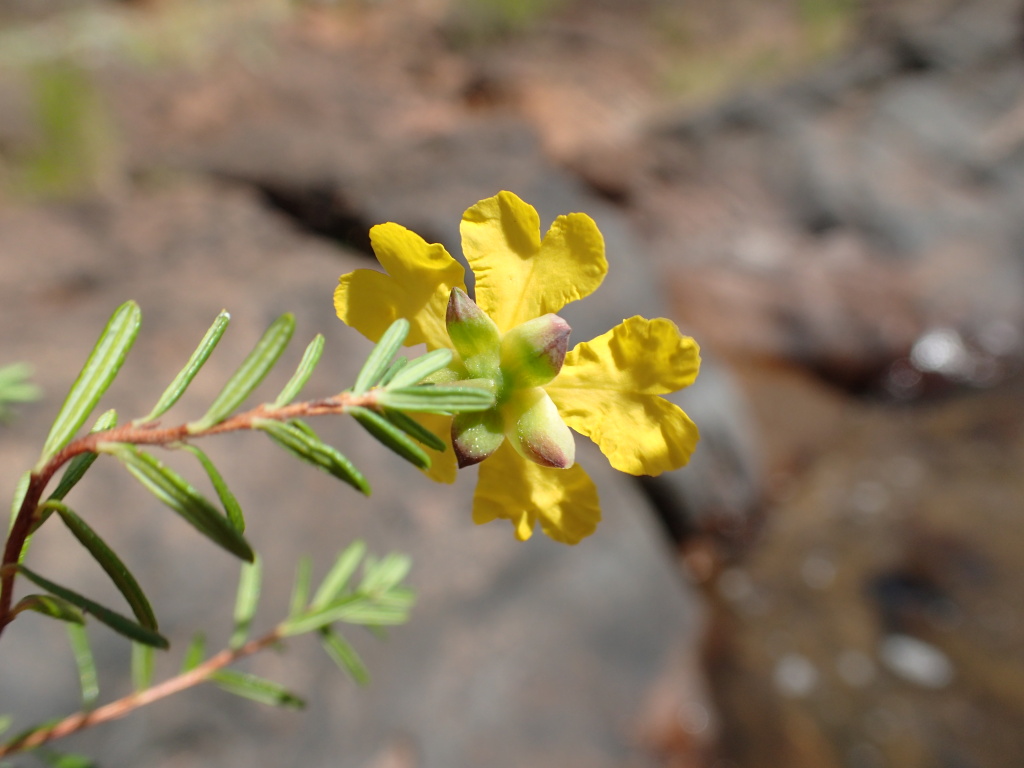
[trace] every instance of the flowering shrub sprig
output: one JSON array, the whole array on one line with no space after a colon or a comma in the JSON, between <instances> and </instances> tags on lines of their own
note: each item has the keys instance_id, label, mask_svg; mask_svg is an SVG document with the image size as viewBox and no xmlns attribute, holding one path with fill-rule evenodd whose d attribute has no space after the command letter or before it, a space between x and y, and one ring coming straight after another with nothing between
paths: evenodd
<instances>
[{"instance_id":1,"label":"flowering shrub sprig","mask_svg":"<svg viewBox=\"0 0 1024 768\"><path fill-rule=\"evenodd\" d=\"M537 522L549 537L572 545L592 533L602 517L596 488L584 470L575 463L574 430L593 439L614 468L635 475L656 475L686 464L698 440L698 429L679 407L660 396L692 384L699 370L699 348L669 320L631 317L599 337L568 350L569 325L555 314L569 303L594 293L608 272L603 239L593 219L579 212L558 217L542 240L536 210L508 191L474 204L464 213L461 226L463 253L475 276L475 300L468 296L462 266L439 244L428 244L416 234L393 222L371 228L371 245L386 273L363 269L341 276L334 297L339 318L375 341L394 318L405 317L412 324L407 344L425 343L428 349L452 349L453 362L433 376L435 382L482 388L494 394L496 403L486 411L435 420L434 426L446 434L455 451L435 458L432 477L451 483L457 466L480 465L472 518L479 524L499 518L511 520L519 540L529 539Z\"/></svg>"}]
</instances>

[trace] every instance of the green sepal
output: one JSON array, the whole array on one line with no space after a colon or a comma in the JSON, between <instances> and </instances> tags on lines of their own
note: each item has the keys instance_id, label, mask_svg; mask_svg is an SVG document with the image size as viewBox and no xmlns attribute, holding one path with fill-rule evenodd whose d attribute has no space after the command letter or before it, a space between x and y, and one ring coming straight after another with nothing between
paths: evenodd
<instances>
[{"instance_id":1,"label":"green sepal","mask_svg":"<svg viewBox=\"0 0 1024 768\"><path fill-rule=\"evenodd\" d=\"M82 705L86 709L91 709L99 697L100 692L97 669L87 631L82 624L70 623L67 627L69 641L79 675Z\"/></svg>"},{"instance_id":2,"label":"green sepal","mask_svg":"<svg viewBox=\"0 0 1024 768\"><path fill-rule=\"evenodd\" d=\"M49 500L44 506L57 512L65 524L75 537L86 549L103 569L130 606L136 618L142 626L154 630L158 629L157 620L150 604L137 581L120 558L84 520L62 503Z\"/></svg>"},{"instance_id":3,"label":"green sepal","mask_svg":"<svg viewBox=\"0 0 1024 768\"><path fill-rule=\"evenodd\" d=\"M362 394L377 384L388 371L392 360L404 342L409 332L410 325L407 319L399 318L386 330L360 370L352 389L355 394Z\"/></svg>"},{"instance_id":4,"label":"green sepal","mask_svg":"<svg viewBox=\"0 0 1024 768\"><path fill-rule=\"evenodd\" d=\"M242 564L233 617L234 623L233 630L229 643L230 649L237 650L246 642L258 604L260 595L262 574L262 563L258 557L251 563Z\"/></svg>"},{"instance_id":5,"label":"green sepal","mask_svg":"<svg viewBox=\"0 0 1024 768\"><path fill-rule=\"evenodd\" d=\"M280 357L290 340L295 328L295 317L289 313L283 315L273 322L241 365L229 380L203 417L187 425L189 433L194 434L210 428L230 415L252 392L262 381Z\"/></svg>"},{"instance_id":6,"label":"green sepal","mask_svg":"<svg viewBox=\"0 0 1024 768\"><path fill-rule=\"evenodd\" d=\"M261 703L273 706L296 709L305 708L305 701L289 691L281 685L249 673L245 673L229 669L221 669L211 674L209 679L225 691Z\"/></svg>"},{"instance_id":7,"label":"green sepal","mask_svg":"<svg viewBox=\"0 0 1024 768\"><path fill-rule=\"evenodd\" d=\"M385 408L380 414L387 420L425 446L439 452L444 452L447 448L445 441L411 417L400 411Z\"/></svg>"},{"instance_id":8,"label":"green sepal","mask_svg":"<svg viewBox=\"0 0 1024 768\"><path fill-rule=\"evenodd\" d=\"M501 334L494 322L464 291L457 287L452 289L446 311L446 326L450 340L461 357L461 361L470 377L497 379L499 375Z\"/></svg>"},{"instance_id":9,"label":"green sepal","mask_svg":"<svg viewBox=\"0 0 1024 768\"><path fill-rule=\"evenodd\" d=\"M377 395L377 403L383 407L410 412L446 414L486 411L495 405L495 394L487 389L470 386L437 386L427 385L401 388L388 388L380 391Z\"/></svg>"},{"instance_id":10,"label":"green sepal","mask_svg":"<svg viewBox=\"0 0 1024 768\"><path fill-rule=\"evenodd\" d=\"M41 467L71 440L84 423L117 374L138 333L141 320L141 312L135 301L128 301L115 310L68 394L45 442L37 468Z\"/></svg>"},{"instance_id":11,"label":"green sepal","mask_svg":"<svg viewBox=\"0 0 1024 768\"><path fill-rule=\"evenodd\" d=\"M295 372L273 403L273 407L281 407L291 402L301 391L314 371L322 355L324 347L324 338L322 334L317 334L307 347Z\"/></svg>"},{"instance_id":12,"label":"green sepal","mask_svg":"<svg viewBox=\"0 0 1024 768\"><path fill-rule=\"evenodd\" d=\"M19 600L12 610L12 616L27 610L33 611L57 620L78 624L84 624L85 619L81 611L72 604L67 601L52 595L40 594L30 594Z\"/></svg>"},{"instance_id":13,"label":"green sepal","mask_svg":"<svg viewBox=\"0 0 1024 768\"><path fill-rule=\"evenodd\" d=\"M22 564L16 568L27 578L41 588L71 603L118 633L128 638L163 650L169 647L168 640L155 631L150 630L115 612L67 588L50 581L32 571Z\"/></svg>"},{"instance_id":14,"label":"green sepal","mask_svg":"<svg viewBox=\"0 0 1024 768\"><path fill-rule=\"evenodd\" d=\"M239 533L243 533L246 526L243 512L237 499L224 480L218 469L204 452L196 446L182 443L178 446L187 451L197 458L211 482L224 508L228 520Z\"/></svg>"},{"instance_id":15,"label":"green sepal","mask_svg":"<svg viewBox=\"0 0 1024 768\"><path fill-rule=\"evenodd\" d=\"M267 419L258 419L253 421L253 427L262 430L277 443L301 459L322 469L352 486L365 495L369 495L371 490L367 480L344 455L336 449L320 440L307 425L297 426L298 422L288 423Z\"/></svg>"},{"instance_id":16,"label":"green sepal","mask_svg":"<svg viewBox=\"0 0 1024 768\"><path fill-rule=\"evenodd\" d=\"M349 675L357 685L364 686L368 684L370 679L368 670L356 651L339 633L329 626L324 626L317 631L322 645L328 655L342 671Z\"/></svg>"},{"instance_id":17,"label":"green sepal","mask_svg":"<svg viewBox=\"0 0 1024 768\"><path fill-rule=\"evenodd\" d=\"M97 445L97 450L115 455L147 489L209 539L237 557L250 562L254 559L254 552L248 543L229 520L183 478L151 455L130 445L113 443Z\"/></svg>"},{"instance_id":18,"label":"green sepal","mask_svg":"<svg viewBox=\"0 0 1024 768\"><path fill-rule=\"evenodd\" d=\"M426 469L430 467L431 461L427 453L411 438L404 432L374 411L358 406L348 407L348 413L379 441L400 456L421 469Z\"/></svg>"},{"instance_id":19,"label":"green sepal","mask_svg":"<svg viewBox=\"0 0 1024 768\"><path fill-rule=\"evenodd\" d=\"M215 319L186 364L162 394L153 409L145 416L134 421L138 424L155 420L173 406L186 390L218 344L230 321L230 315L226 310L222 310Z\"/></svg>"},{"instance_id":20,"label":"green sepal","mask_svg":"<svg viewBox=\"0 0 1024 768\"><path fill-rule=\"evenodd\" d=\"M387 385L387 389L409 387L418 384L425 378L449 365L454 357L450 349L440 348L431 351L411 361L392 377Z\"/></svg>"}]
</instances>

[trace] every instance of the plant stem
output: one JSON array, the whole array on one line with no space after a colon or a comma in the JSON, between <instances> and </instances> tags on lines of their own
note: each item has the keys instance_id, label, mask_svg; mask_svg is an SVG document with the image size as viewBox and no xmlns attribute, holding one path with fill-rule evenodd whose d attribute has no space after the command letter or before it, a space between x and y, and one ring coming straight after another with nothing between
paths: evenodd
<instances>
[{"instance_id":1,"label":"plant stem","mask_svg":"<svg viewBox=\"0 0 1024 768\"><path fill-rule=\"evenodd\" d=\"M0 636L14 617L12 613L13 591L17 570L14 566L19 563L45 488L60 467L79 454L98 452L98 446L107 443L166 445L215 434L251 429L255 420L287 421L298 418L343 413L353 406L376 407L377 392L371 391L360 395L344 392L331 397L279 407L263 404L245 412L232 416L205 430L190 432L187 424L164 428L160 427L158 422L130 423L104 431L87 434L69 443L42 466L31 474L29 485L9 533L0 565Z\"/></svg>"},{"instance_id":2,"label":"plant stem","mask_svg":"<svg viewBox=\"0 0 1024 768\"><path fill-rule=\"evenodd\" d=\"M242 658L252 655L282 639L279 629L275 629L262 637L249 641L237 649L224 649L194 668L162 682L145 690L134 693L90 711L76 713L50 726L35 730L11 742L0 746L0 758L33 749L49 742L77 732L124 716L139 708L204 682L215 672Z\"/></svg>"}]
</instances>

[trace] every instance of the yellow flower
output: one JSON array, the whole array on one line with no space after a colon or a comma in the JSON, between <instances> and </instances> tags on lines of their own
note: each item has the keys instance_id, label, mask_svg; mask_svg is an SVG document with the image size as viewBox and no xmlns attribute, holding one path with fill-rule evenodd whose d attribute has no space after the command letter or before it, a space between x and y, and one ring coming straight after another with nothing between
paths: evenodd
<instances>
[{"instance_id":1,"label":"yellow flower","mask_svg":"<svg viewBox=\"0 0 1024 768\"><path fill-rule=\"evenodd\" d=\"M398 316L408 319L412 328L406 343L451 348L455 353L448 380L492 388L498 400L491 412L439 419L432 425L454 435L455 450L435 455L431 476L450 483L455 477L456 459L463 465L481 462L472 518L479 524L499 518L511 520L519 540L529 539L537 522L550 538L573 545L594 531L602 516L596 488L583 469L575 463L571 429L593 439L614 468L635 475L656 475L686 464L698 440L698 429L680 408L660 396L692 384L699 370L699 346L668 320L631 317L601 336L566 351L568 325L554 314L567 304L595 292L607 272L603 239L593 219L581 212L558 217L542 240L537 211L510 192L502 192L467 209L461 224L463 252L475 276L475 303L465 294L464 269L446 250L391 222L370 229L371 245L386 273L362 269L342 276L333 298L340 318L375 342Z\"/></svg>"}]
</instances>

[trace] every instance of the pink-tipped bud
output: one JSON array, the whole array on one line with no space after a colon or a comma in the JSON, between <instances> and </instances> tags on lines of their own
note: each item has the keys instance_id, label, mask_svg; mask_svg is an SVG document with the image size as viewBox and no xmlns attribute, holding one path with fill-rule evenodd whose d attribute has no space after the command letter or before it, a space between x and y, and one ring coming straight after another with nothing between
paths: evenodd
<instances>
[{"instance_id":1,"label":"pink-tipped bud","mask_svg":"<svg viewBox=\"0 0 1024 768\"><path fill-rule=\"evenodd\" d=\"M451 292L446 312L446 327L454 348L461 358L470 376L477 377L496 378L499 365L500 333L496 325L463 290L456 287Z\"/></svg>"},{"instance_id":2,"label":"pink-tipped bud","mask_svg":"<svg viewBox=\"0 0 1024 768\"><path fill-rule=\"evenodd\" d=\"M458 414L453 420L451 433L454 452L460 469L480 462L487 458L500 447L505 438L502 427L502 418L497 412L492 410L487 412Z\"/></svg>"},{"instance_id":3,"label":"pink-tipped bud","mask_svg":"<svg viewBox=\"0 0 1024 768\"><path fill-rule=\"evenodd\" d=\"M560 416L554 403L544 390L538 387L517 392L502 409L505 420L505 436L524 458L546 467L567 468L573 465L575 460L575 443L573 435Z\"/></svg>"},{"instance_id":4,"label":"pink-tipped bud","mask_svg":"<svg viewBox=\"0 0 1024 768\"><path fill-rule=\"evenodd\" d=\"M501 348L501 368L513 388L525 388L541 386L550 382L560 371L566 355L571 329L565 320L554 314L548 314L523 323L506 333L502 339Z\"/></svg>"}]
</instances>

